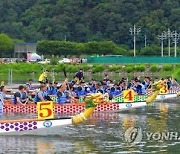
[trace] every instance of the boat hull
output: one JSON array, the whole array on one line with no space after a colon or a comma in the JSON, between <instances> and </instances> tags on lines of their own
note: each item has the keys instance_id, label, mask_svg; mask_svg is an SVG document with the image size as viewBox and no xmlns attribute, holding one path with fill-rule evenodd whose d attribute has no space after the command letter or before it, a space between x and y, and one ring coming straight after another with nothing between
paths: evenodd
<instances>
[{"instance_id":1,"label":"boat hull","mask_svg":"<svg viewBox=\"0 0 180 154\"><path fill-rule=\"evenodd\" d=\"M135 96L135 102L131 103L124 103L123 100L122 96L119 96L113 99L114 100L112 101L117 103L102 104L97 106L95 110L95 112L100 112L111 111L115 112L117 111L126 110L131 107L134 108L144 106L146 99L149 96L147 95L137 95L139 96ZM73 115L80 112L85 109L85 103L72 103L68 104L64 104L60 105L58 104L54 104L54 112L57 114L62 114ZM13 105L10 101L9 103L3 106L3 112L6 113L37 113L37 106L34 104L20 105ZM178 94L176 93L172 93L176 91L171 91L171 93L167 94L159 94L156 99L156 101L162 101L166 99L170 99L178 97ZM131 105L132 103L132 107Z\"/></svg>"},{"instance_id":2,"label":"boat hull","mask_svg":"<svg viewBox=\"0 0 180 154\"><path fill-rule=\"evenodd\" d=\"M178 97L178 95L176 93L172 94L174 93L170 94L159 94L156 99L156 101L162 101L168 99L170 99Z\"/></svg>"},{"instance_id":3,"label":"boat hull","mask_svg":"<svg viewBox=\"0 0 180 154\"><path fill-rule=\"evenodd\" d=\"M138 108L144 106L146 106L146 102L144 100L143 102L139 102L125 103L111 103L98 105L95 110L95 112L105 112L109 111L116 112L124 110L128 110L132 108ZM82 112L85 108L85 104L83 103L80 103L76 104L65 104L61 105L55 104L54 107L54 112L57 114L61 114L74 115L74 114ZM4 113L37 113L37 106L34 104L30 104L25 106L23 105L13 105L9 104L11 105L4 105L3 110Z\"/></svg>"},{"instance_id":4,"label":"boat hull","mask_svg":"<svg viewBox=\"0 0 180 154\"><path fill-rule=\"evenodd\" d=\"M0 123L0 134L11 135L23 134L25 131L25 133L29 132L31 133L43 130L44 129L48 129L58 127L69 125L73 124L72 123L72 119L70 117L69 119L65 119L51 120L44 120L40 121L36 120L28 121L25 119L20 121L12 122L9 123L9 122Z\"/></svg>"}]
</instances>

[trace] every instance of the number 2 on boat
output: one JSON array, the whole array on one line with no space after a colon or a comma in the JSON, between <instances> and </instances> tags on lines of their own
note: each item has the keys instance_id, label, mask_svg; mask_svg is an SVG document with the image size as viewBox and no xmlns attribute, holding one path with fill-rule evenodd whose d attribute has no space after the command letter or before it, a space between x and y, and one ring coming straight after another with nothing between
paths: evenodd
<instances>
[{"instance_id":1,"label":"number 2 on boat","mask_svg":"<svg viewBox=\"0 0 180 154\"><path fill-rule=\"evenodd\" d=\"M132 90L124 90L123 94L124 102L134 102L134 97L135 93L134 95L134 90L130 89Z\"/></svg>"},{"instance_id":2,"label":"number 2 on boat","mask_svg":"<svg viewBox=\"0 0 180 154\"><path fill-rule=\"evenodd\" d=\"M38 119L42 120L45 119L50 119L54 118L53 106L53 102L49 101L47 102L39 102L37 103L38 115Z\"/></svg>"}]
</instances>

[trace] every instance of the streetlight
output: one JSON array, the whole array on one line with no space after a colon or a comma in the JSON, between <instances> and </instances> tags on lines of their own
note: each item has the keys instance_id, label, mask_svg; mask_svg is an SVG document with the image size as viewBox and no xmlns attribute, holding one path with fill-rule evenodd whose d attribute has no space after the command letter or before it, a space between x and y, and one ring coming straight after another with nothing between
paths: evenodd
<instances>
[{"instance_id":1,"label":"streetlight","mask_svg":"<svg viewBox=\"0 0 180 154\"><path fill-rule=\"evenodd\" d=\"M134 41L134 57L136 57L136 35L137 35L141 32L141 28L136 28L135 24L134 27L129 29L130 34L133 35Z\"/></svg>"},{"instance_id":2,"label":"streetlight","mask_svg":"<svg viewBox=\"0 0 180 154\"><path fill-rule=\"evenodd\" d=\"M164 49L164 45L163 41L167 38L165 34L163 33L160 35L158 35L158 39L161 40L161 57L165 56L164 55L163 51Z\"/></svg>"},{"instance_id":3,"label":"streetlight","mask_svg":"<svg viewBox=\"0 0 180 154\"><path fill-rule=\"evenodd\" d=\"M177 31L173 32L171 37L172 37L173 42L175 46L174 47L174 57L177 57L177 44L180 37L180 34L176 33L178 32Z\"/></svg>"},{"instance_id":4,"label":"streetlight","mask_svg":"<svg viewBox=\"0 0 180 154\"><path fill-rule=\"evenodd\" d=\"M170 31L169 27L167 32L164 32L168 40L168 55L170 58L170 49L171 51L170 46L170 42L172 34L171 29Z\"/></svg>"}]
</instances>

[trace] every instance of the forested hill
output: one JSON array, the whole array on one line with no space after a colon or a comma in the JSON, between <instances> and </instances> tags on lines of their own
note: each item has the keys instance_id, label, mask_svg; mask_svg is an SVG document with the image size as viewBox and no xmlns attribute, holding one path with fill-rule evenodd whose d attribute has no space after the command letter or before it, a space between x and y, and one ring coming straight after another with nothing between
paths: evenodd
<instances>
[{"instance_id":1,"label":"forested hill","mask_svg":"<svg viewBox=\"0 0 180 154\"><path fill-rule=\"evenodd\" d=\"M142 31L140 37L144 38L144 34L147 34L148 40L155 41L156 36L169 27L174 30L180 30L180 0L0 0L0 33L5 33L12 37L24 40L30 42L35 42L42 39L53 40L63 40L66 35L67 40L72 41L84 42L92 40L110 40L120 44L126 44L131 41L131 37L129 34L129 28L134 24L142 27ZM142 42L144 40L139 38Z\"/></svg>"}]
</instances>

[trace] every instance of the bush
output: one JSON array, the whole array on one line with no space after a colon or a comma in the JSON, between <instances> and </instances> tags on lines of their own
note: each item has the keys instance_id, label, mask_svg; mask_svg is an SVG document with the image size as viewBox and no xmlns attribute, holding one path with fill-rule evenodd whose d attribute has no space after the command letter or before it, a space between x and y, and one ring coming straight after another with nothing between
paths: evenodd
<instances>
[{"instance_id":1,"label":"bush","mask_svg":"<svg viewBox=\"0 0 180 154\"><path fill-rule=\"evenodd\" d=\"M54 57L53 56L50 60L50 64L53 65L57 65L58 62L58 58Z\"/></svg>"},{"instance_id":2,"label":"bush","mask_svg":"<svg viewBox=\"0 0 180 154\"><path fill-rule=\"evenodd\" d=\"M98 66L94 66L92 69L92 73L95 73L104 71L104 69L105 69L103 65L96 65Z\"/></svg>"},{"instance_id":3,"label":"bush","mask_svg":"<svg viewBox=\"0 0 180 154\"><path fill-rule=\"evenodd\" d=\"M141 72L145 71L146 68L145 65L137 65L135 68L136 71Z\"/></svg>"},{"instance_id":4,"label":"bush","mask_svg":"<svg viewBox=\"0 0 180 154\"><path fill-rule=\"evenodd\" d=\"M78 71L78 69L77 65L69 65L65 67L66 71L70 73L74 73Z\"/></svg>"},{"instance_id":5,"label":"bush","mask_svg":"<svg viewBox=\"0 0 180 154\"><path fill-rule=\"evenodd\" d=\"M86 64L83 65L79 67L83 69L83 71L86 71L90 69L90 67Z\"/></svg>"},{"instance_id":6,"label":"bush","mask_svg":"<svg viewBox=\"0 0 180 154\"><path fill-rule=\"evenodd\" d=\"M108 71L112 72L116 72L116 73L120 72L121 68L119 65L111 65L108 67Z\"/></svg>"},{"instance_id":7,"label":"bush","mask_svg":"<svg viewBox=\"0 0 180 154\"><path fill-rule=\"evenodd\" d=\"M173 77L177 79L179 82L180 80L180 69L178 69L173 73Z\"/></svg>"},{"instance_id":8,"label":"bush","mask_svg":"<svg viewBox=\"0 0 180 154\"><path fill-rule=\"evenodd\" d=\"M130 73L134 71L134 67L132 66L127 66L123 69L128 73Z\"/></svg>"},{"instance_id":9,"label":"bush","mask_svg":"<svg viewBox=\"0 0 180 154\"><path fill-rule=\"evenodd\" d=\"M152 65L150 69L151 72L157 72L159 70L157 66L156 65Z\"/></svg>"},{"instance_id":10,"label":"bush","mask_svg":"<svg viewBox=\"0 0 180 154\"><path fill-rule=\"evenodd\" d=\"M171 65L164 65L163 68L164 71L171 71L173 68L173 66Z\"/></svg>"}]
</instances>

